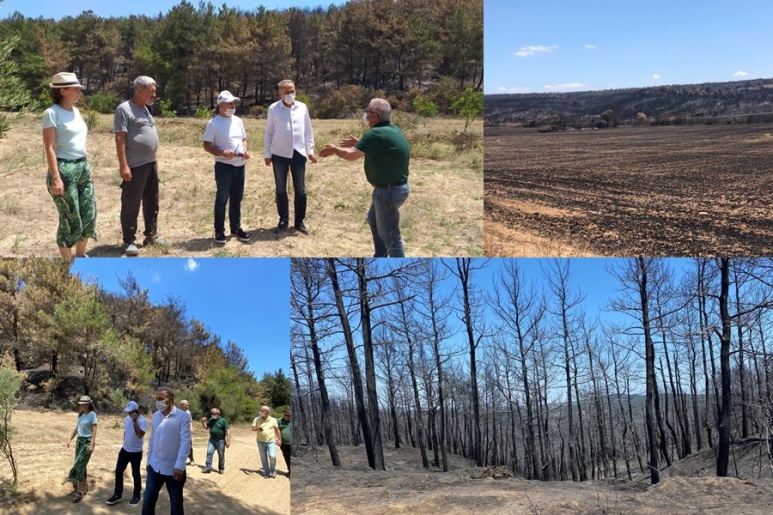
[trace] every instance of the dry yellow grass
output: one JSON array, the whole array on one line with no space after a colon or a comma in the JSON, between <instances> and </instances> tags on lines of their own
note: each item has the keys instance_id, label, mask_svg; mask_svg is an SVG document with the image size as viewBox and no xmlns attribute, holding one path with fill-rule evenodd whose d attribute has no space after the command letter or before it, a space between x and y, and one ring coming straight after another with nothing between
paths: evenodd
<instances>
[{"instance_id":1,"label":"dry yellow grass","mask_svg":"<svg viewBox=\"0 0 773 515\"><path fill-rule=\"evenodd\" d=\"M372 241L366 218L372 189L365 180L362 161L346 162L333 156L307 166L308 215L305 222L312 232L308 237L292 230L281 235L272 234L278 219L275 206L273 173L261 159L265 120L244 118L253 158L248 164L241 225L253 236L248 245L231 238L224 247L213 245L213 207L215 187L212 157L200 147L205 120L190 118L158 119L160 187L159 235L169 246L142 249L140 256L265 256L269 257L372 256ZM483 254L483 176L482 123L478 120L469 130L473 136L466 150L457 150L464 121L453 119L435 119L425 123L406 116L395 120L411 136L412 152L409 198L401 210L401 225L407 255L415 257L450 256L477 256ZM46 167L43 153L40 116L26 115L0 141L0 179L4 182L0 197L0 257L58 256L55 241L58 214L45 186ZM87 146L97 194L99 242L89 242L88 255L95 257L123 255L120 222L120 186L111 115L98 115L97 125L90 132ZM313 120L317 150L350 134L359 135L364 128L358 120ZM140 213L138 238L141 242L142 217Z\"/></svg>"}]
</instances>

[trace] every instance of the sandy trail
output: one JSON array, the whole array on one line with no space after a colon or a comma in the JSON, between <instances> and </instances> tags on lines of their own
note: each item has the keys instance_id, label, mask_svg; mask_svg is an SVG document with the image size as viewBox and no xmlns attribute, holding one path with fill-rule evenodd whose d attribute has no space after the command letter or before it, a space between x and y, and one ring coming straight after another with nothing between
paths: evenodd
<instances>
[{"instance_id":1,"label":"sandy trail","mask_svg":"<svg viewBox=\"0 0 773 515\"><path fill-rule=\"evenodd\" d=\"M89 491L80 503L72 504L70 498L71 486L62 483L72 465L74 448L66 449L64 444L75 425L76 413L63 413L16 411L11 422L16 432L12 442L19 470L19 495L12 499L0 502L0 513L29 514L49 513L64 514L140 513L141 507L128 507L132 486L130 467L125 472L123 502L108 507L105 502L113 493L115 464L122 442L123 426L121 417L100 415L96 449L88 467ZM287 469L280 452L277 453L277 479L263 478L257 447L249 425L233 426L231 446L225 453L226 467L224 474L203 474L208 433L199 427L193 434L194 456L197 466L187 466L187 480L184 491L184 505L186 514L211 514L214 507L221 513L246 513L272 515L290 514L290 481L286 474ZM168 493L163 488L157 504L157 513L169 513ZM8 465L4 463L0 467L0 478L6 478L11 474ZM143 456L143 494L145 483L145 460Z\"/></svg>"}]
</instances>

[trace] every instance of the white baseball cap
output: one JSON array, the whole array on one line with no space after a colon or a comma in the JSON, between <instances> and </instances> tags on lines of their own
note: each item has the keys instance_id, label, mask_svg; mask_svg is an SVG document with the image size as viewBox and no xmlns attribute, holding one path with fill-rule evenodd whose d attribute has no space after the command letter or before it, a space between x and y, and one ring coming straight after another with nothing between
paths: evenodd
<instances>
[{"instance_id":1,"label":"white baseball cap","mask_svg":"<svg viewBox=\"0 0 773 515\"><path fill-rule=\"evenodd\" d=\"M239 98L232 95L230 91L224 90L218 95L217 100L218 105L222 103L228 103L241 100Z\"/></svg>"},{"instance_id":2,"label":"white baseball cap","mask_svg":"<svg viewBox=\"0 0 773 515\"><path fill-rule=\"evenodd\" d=\"M135 401L129 401L124 411L128 413L129 412L136 410L138 410L139 406Z\"/></svg>"}]
</instances>

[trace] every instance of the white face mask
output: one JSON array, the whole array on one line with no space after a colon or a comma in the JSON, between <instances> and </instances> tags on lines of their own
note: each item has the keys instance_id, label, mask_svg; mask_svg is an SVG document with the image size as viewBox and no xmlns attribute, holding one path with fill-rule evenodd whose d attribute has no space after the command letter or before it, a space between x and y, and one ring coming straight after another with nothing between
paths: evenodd
<instances>
[{"instance_id":1,"label":"white face mask","mask_svg":"<svg viewBox=\"0 0 773 515\"><path fill-rule=\"evenodd\" d=\"M162 401L156 400L156 403L157 409L161 411L165 411L167 408L167 406L166 401Z\"/></svg>"},{"instance_id":2,"label":"white face mask","mask_svg":"<svg viewBox=\"0 0 773 515\"><path fill-rule=\"evenodd\" d=\"M235 113L235 108L227 108L225 111L226 115L229 117L234 115Z\"/></svg>"},{"instance_id":3,"label":"white face mask","mask_svg":"<svg viewBox=\"0 0 773 515\"><path fill-rule=\"evenodd\" d=\"M293 103L295 99L295 94L293 93L288 94L284 95L283 99L286 104L291 104Z\"/></svg>"},{"instance_id":4,"label":"white face mask","mask_svg":"<svg viewBox=\"0 0 773 515\"><path fill-rule=\"evenodd\" d=\"M369 125L368 117L368 113L363 111L362 120L366 125Z\"/></svg>"}]
</instances>

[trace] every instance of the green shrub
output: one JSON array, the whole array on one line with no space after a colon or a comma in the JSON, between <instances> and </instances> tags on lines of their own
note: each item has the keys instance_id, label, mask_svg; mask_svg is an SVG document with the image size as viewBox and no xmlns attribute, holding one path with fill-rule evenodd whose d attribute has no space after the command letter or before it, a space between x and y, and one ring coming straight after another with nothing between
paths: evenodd
<instances>
[{"instance_id":1,"label":"green shrub","mask_svg":"<svg viewBox=\"0 0 773 515\"><path fill-rule=\"evenodd\" d=\"M117 94L113 93L99 92L87 98L87 104L88 108L103 114L109 114L114 112L119 102Z\"/></svg>"},{"instance_id":2,"label":"green shrub","mask_svg":"<svg viewBox=\"0 0 773 515\"><path fill-rule=\"evenodd\" d=\"M465 118L465 123L464 132L466 133L468 127L476 117L483 113L484 103L484 96L482 91L477 91L467 87L462 94L456 96L452 102L452 110Z\"/></svg>"},{"instance_id":3,"label":"green shrub","mask_svg":"<svg viewBox=\"0 0 773 515\"><path fill-rule=\"evenodd\" d=\"M195 111L194 117L198 119L208 119L212 117L213 116L213 112L211 110L203 108L197 108Z\"/></svg>"},{"instance_id":4,"label":"green shrub","mask_svg":"<svg viewBox=\"0 0 773 515\"><path fill-rule=\"evenodd\" d=\"M173 100L169 99L163 99L158 101L159 106L161 111L161 118L177 118L177 111L172 108Z\"/></svg>"},{"instance_id":5,"label":"green shrub","mask_svg":"<svg viewBox=\"0 0 773 515\"><path fill-rule=\"evenodd\" d=\"M439 109L438 105L432 100L417 96L413 101L414 112L421 116L428 117L433 117L438 115Z\"/></svg>"}]
</instances>

